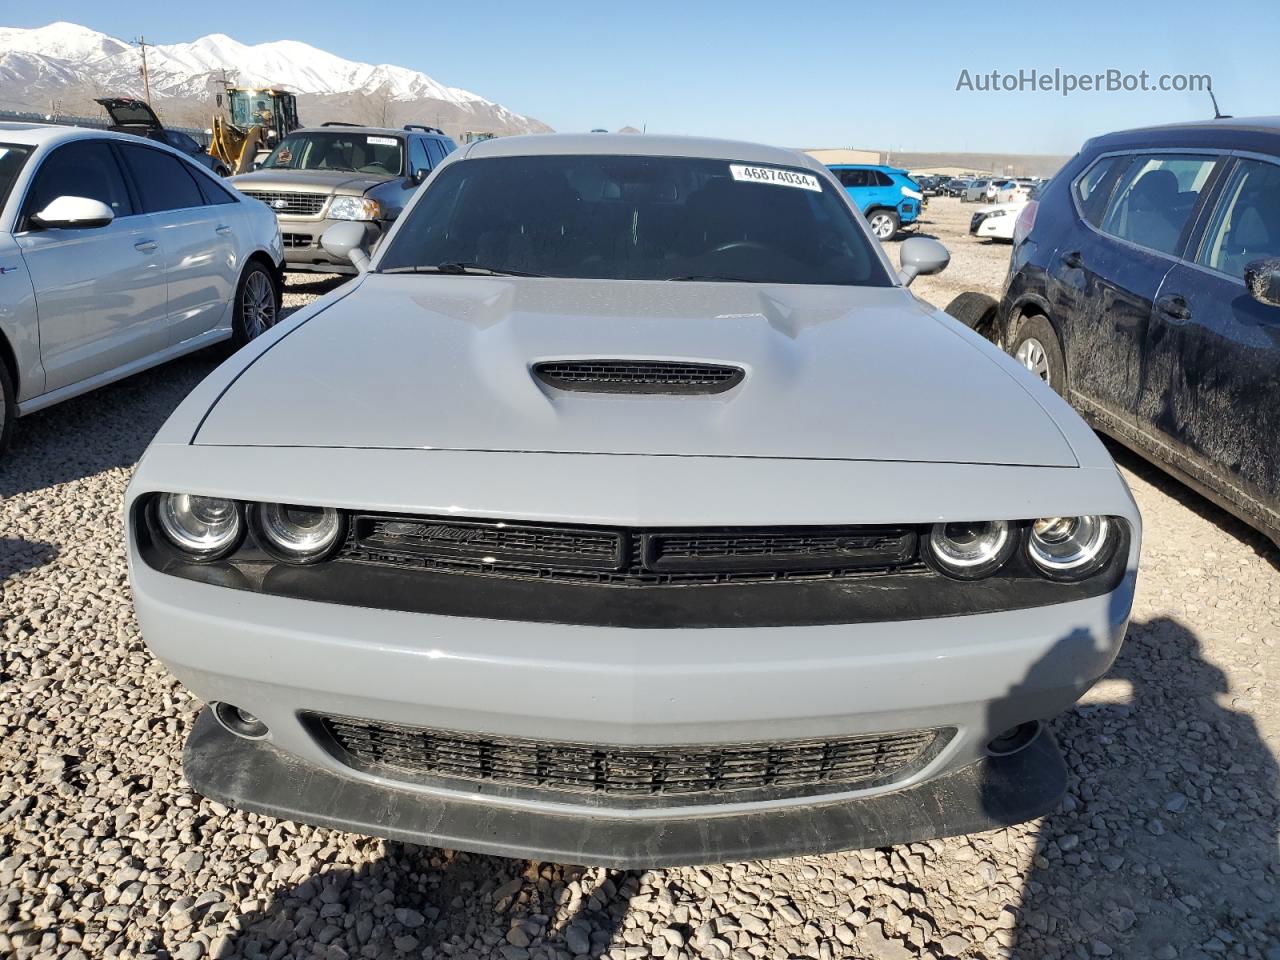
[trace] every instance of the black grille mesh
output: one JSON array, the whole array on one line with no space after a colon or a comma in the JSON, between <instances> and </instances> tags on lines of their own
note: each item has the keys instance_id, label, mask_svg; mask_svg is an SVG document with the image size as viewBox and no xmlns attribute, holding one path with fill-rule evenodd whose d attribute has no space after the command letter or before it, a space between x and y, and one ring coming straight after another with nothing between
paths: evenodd
<instances>
[{"instance_id":1,"label":"black grille mesh","mask_svg":"<svg viewBox=\"0 0 1280 960\"><path fill-rule=\"evenodd\" d=\"M241 192L265 203L278 214L301 216L313 216L319 214L328 198L326 194L303 192L294 192L243 190Z\"/></svg>"},{"instance_id":2,"label":"black grille mesh","mask_svg":"<svg viewBox=\"0 0 1280 960\"><path fill-rule=\"evenodd\" d=\"M666 393L719 393L730 389L743 379L744 371L735 366L682 362L602 359L543 362L535 365L534 372L544 383L563 390L601 392Z\"/></svg>"},{"instance_id":3,"label":"black grille mesh","mask_svg":"<svg viewBox=\"0 0 1280 960\"><path fill-rule=\"evenodd\" d=\"M422 568L428 570L550 580L645 585L669 583L711 583L861 576L918 568L917 536L913 528L888 526L720 528L660 530L520 524L494 520L359 515L354 517L340 555L346 560Z\"/></svg>"},{"instance_id":4,"label":"black grille mesh","mask_svg":"<svg viewBox=\"0 0 1280 960\"><path fill-rule=\"evenodd\" d=\"M357 768L417 778L442 778L618 797L679 796L788 788L817 792L834 787L889 782L919 761L940 736L937 730L921 730L830 739L769 743L666 747L621 747L490 737L341 717L315 718L338 749L339 757Z\"/></svg>"}]
</instances>

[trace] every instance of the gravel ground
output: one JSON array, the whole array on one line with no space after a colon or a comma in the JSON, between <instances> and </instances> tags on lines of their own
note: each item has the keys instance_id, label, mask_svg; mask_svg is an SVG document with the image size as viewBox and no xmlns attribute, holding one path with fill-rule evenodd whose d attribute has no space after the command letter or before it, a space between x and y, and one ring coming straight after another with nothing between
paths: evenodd
<instances>
[{"instance_id":1,"label":"gravel ground","mask_svg":"<svg viewBox=\"0 0 1280 960\"><path fill-rule=\"evenodd\" d=\"M163 418L217 360L201 354L21 421L0 481L0 957L360 957L641 958L747 960L752 958L1249 957L1280 958L1277 767L1280 744L1280 558L1265 540L1134 458L1116 451L1145 516L1147 532L1133 628L1111 675L1054 727L1072 771L1069 793L1056 813L1016 828L899 848L693 869L623 872L480 857L365 838L227 810L192 794L181 777L180 747L200 705L146 652L130 608L118 513L130 470ZM947 274L918 281L919 294L942 306L965 288L998 292L1009 250L965 237L969 206L936 199L922 228L950 244L954 260ZM291 283L288 302L298 306L326 287L309 279Z\"/></svg>"}]
</instances>

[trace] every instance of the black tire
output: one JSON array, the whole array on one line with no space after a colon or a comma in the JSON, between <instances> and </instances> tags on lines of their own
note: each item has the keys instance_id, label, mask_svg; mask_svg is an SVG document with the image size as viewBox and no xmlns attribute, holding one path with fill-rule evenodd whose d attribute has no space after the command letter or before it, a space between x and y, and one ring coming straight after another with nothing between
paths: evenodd
<instances>
[{"instance_id":1,"label":"black tire","mask_svg":"<svg viewBox=\"0 0 1280 960\"><path fill-rule=\"evenodd\" d=\"M260 261L254 260L249 263L241 277L236 293L233 323L233 345L238 349L268 330L278 321L281 302L281 291L275 273Z\"/></svg>"},{"instance_id":2,"label":"black tire","mask_svg":"<svg viewBox=\"0 0 1280 960\"><path fill-rule=\"evenodd\" d=\"M1009 348L1009 353L1020 363L1045 382L1061 396L1066 396L1067 376L1064 354L1056 333L1047 319L1037 313L1026 317L1020 324Z\"/></svg>"},{"instance_id":3,"label":"black tire","mask_svg":"<svg viewBox=\"0 0 1280 960\"><path fill-rule=\"evenodd\" d=\"M900 227L900 219L896 211L881 208L870 211L866 216L873 233L881 241L891 240L898 235Z\"/></svg>"},{"instance_id":4,"label":"black tire","mask_svg":"<svg viewBox=\"0 0 1280 960\"><path fill-rule=\"evenodd\" d=\"M998 305L997 301L988 295L976 292L966 292L956 296L945 309L946 313L989 340L995 340Z\"/></svg>"},{"instance_id":5,"label":"black tire","mask_svg":"<svg viewBox=\"0 0 1280 960\"><path fill-rule=\"evenodd\" d=\"M12 436L17 415L17 409L14 385L4 362L0 359L0 457L6 451Z\"/></svg>"},{"instance_id":6,"label":"black tire","mask_svg":"<svg viewBox=\"0 0 1280 960\"><path fill-rule=\"evenodd\" d=\"M214 169L214 173L219 177L226 178L230 176L230 171L224 166L219 165Z\"/></svg>"}]
</instances>

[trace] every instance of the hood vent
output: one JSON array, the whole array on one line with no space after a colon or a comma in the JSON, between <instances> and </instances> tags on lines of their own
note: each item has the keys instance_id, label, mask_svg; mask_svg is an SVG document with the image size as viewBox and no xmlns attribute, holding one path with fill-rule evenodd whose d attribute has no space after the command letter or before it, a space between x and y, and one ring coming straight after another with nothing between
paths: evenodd
<instances>
[{"instance_id":1,"label":"hood vent","mask_svg":"<svg viewBox=\"0 0 1280 960\"><path fill-rule=\"evenodd\" d=\"M560 390L581 392L643 394L718 394L730 389L744 380L745 372L742 368L726 365L648 360L594 359L583 360L546 361L534 365L533 372L543 383Z\"/></svg>"}]
</instances>

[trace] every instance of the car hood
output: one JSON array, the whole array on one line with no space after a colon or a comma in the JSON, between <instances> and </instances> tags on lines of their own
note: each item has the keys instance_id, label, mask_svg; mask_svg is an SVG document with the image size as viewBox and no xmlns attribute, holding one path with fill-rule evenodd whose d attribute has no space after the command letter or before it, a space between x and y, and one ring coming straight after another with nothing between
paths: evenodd
<instances>
[{"instance_id":1,"label":"car hood","mask_svg":"<svg viewBox=\"0 0 1280 960\"><path fill-rule=\"evenodd\" d=\"M978 206L974 211L978 215L1000 210L1011 211L1019 211L1026 203L1025 199L1024 201L1015 201L1002 203L986 204Z\"/></svg>"},{"instance_id":2,"label":"car hood","mask_svg":"<svg viewBox=\"0 0 1280 960\"><path fill-rule=\"evenodd\" d=\"M607 454L838 459L1076 466L1073 451L1052 418L988 345L901 288L539 279L371 274L354 291L289 332L249 364L208 411L192 442L204 445L400 448ZM558 391L532 375L533 364L549 360L622 358L717 363L742 368L745 378L725 393L691 396Z\"/></svg>"},{"instance_id":3,"label":"car hood","mask_svg":"<svg viewBox=\"0 0 1280 960\"><path fill-rule=\"evenodd\" d=\"M350 195L361 195L373 187L386 182L389 178L345 171L311 170L306 171L290 170L260 170L230 178L230 182L240 191L305 192Z\"/></svg>"}]
</instances>

